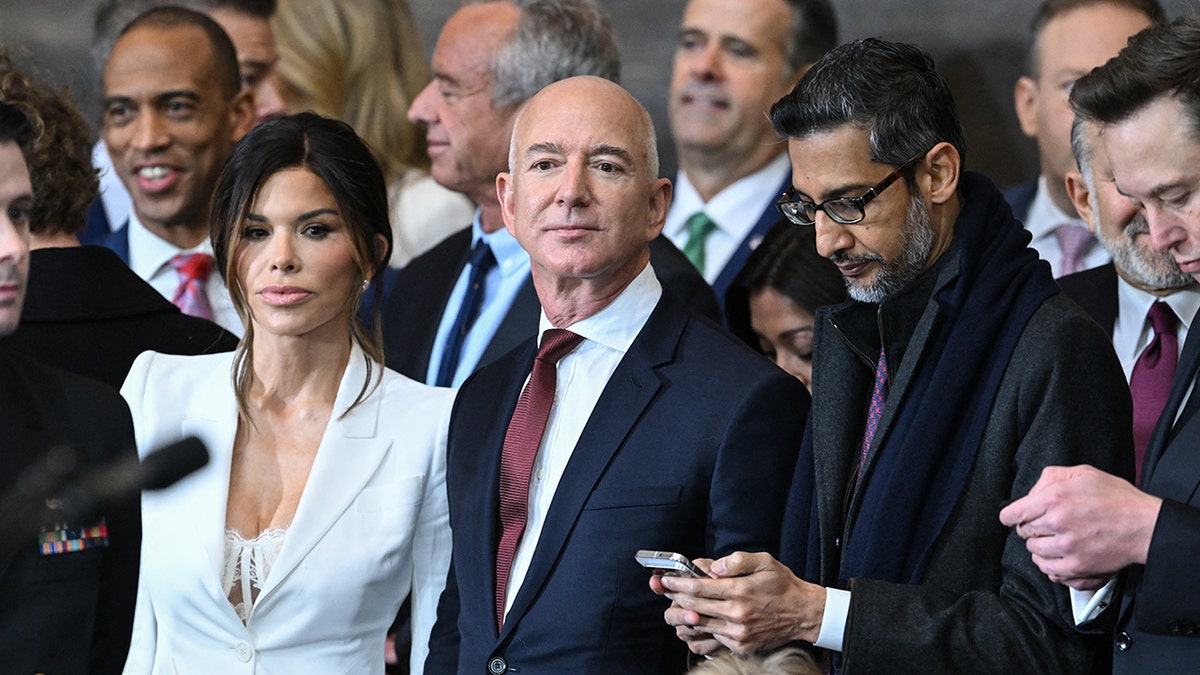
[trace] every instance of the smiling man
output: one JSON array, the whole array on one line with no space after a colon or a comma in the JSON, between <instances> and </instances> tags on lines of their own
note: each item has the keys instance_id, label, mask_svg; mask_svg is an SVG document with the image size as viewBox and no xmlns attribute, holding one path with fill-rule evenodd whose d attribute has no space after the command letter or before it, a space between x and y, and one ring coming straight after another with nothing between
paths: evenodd
<instances>
[{"instance_id":1,"label":"smiling man","mask_svg":"<svg viewBox=\"0 0 1200 675\"><path fill-rule=\"evenodd\" d=\"M660 618L667 604L644 587L647 573L634 559L638 549L672 550L691 556L714 556L742 549L769 551L777 549L780 512L808 408L808 397L799 381L771 365L674 299L657 279L648 244L659 235L671 192L669 180L658 177L653 126L644 108L617 84L595 77L575 77L548 86L530 100L515 121L509 170L496 178L505 227L528 253L542 316L535 337L466 380L457 397L448 442L447 487L454 541L452 572L442 598L425 673L620 673L660 675L687 671L687 652Z\"/></svg>"},{"instance_id":2,"label":"smiling man","mask_svg":"<svg viewBox=\"0 0 1200 675\"><path fill-rule=\"evenodd\" d=\"M715 290L719 303L752 249L779 218L773 200L791 183L785 145L779 141L766 114L770 104L788 92L812 62L838 43L834 10L827 0L689 0L680 25L668 102L670 121L680 163L674 196L663 231L688 256Z\"/></svg>"},{"instance_id":3,"label":"smiling man","mask_svg":"<svg viewBox=\"0 0 1200 675\"><path fill-rule=\"evenodd\" d=\"M209 204L216 181L232 146L251 126L254 116L252 97L241 88L234 49L227 35L213 20L200 13L176 7L162 7L143 14L125 28L115 44L104 69L104 120L102 133L117 173L133 199L133 211L127 224L101 242L124 259L132 270L189 314L209 319L240 336L242 327L219 275L212 272L211 246L208 240Z\"/></svg>"},{"instance_id":4,"label":"smiling man","mask_svg":"<svg viewBox=\"0 0 1200 675\"><path fill-rule=\"evenodd\" d=\"M651 582L675 601L665 618L700 653L723 646L747 653L801 639L831 651L831 666L855 673L1078 673L1089 667L1097 642L1074 631L1067 590L1052 583L1020 552L1021 538L994 523L1001 503L1031 488L1044 466L1066 460L1094 462L1119 471L1130 470L1130 407L1124 380L1106 337L1055 285L1047 267L1027 246L1028 236L989 179L963 169L964 138L949 88L927 54L911 45L868 39L841 46L816 63L794 90L770 109L775 128L788 139L793 183L778 205L796 227L814 227L817 250L841 269L852 301L816 311L812 422L798 462L781 545L790 569L767 555L741 553L702 563L713 579L661 578Z\"/></svg>"}]
</instances>

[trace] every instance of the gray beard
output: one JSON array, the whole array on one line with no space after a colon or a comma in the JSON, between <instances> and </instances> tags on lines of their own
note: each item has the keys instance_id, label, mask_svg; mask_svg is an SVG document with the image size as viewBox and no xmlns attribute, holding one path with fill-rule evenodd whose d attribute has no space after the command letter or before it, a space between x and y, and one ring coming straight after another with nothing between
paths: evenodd
<instances>
[{"instance_id":1,"label":"gray beard","mask_svg":"<svg viewBox=\"0 0 1200 675\"><path fill-rule=\"evenodd\" d=\"M934 245L934 234L930 226L929 212L919 194L914 194L909 203L901 236L901 252L895 260L889 262L874 254L863 257L879 263L880 268L869 285L849 278L845 279L848 293L852 299L861 302L878 303L913 282L926 267Z\"/></svg>"},{"instance_id":2,"label":"gray beard","mask_svg":"<svg viewBox=\"0 0 1200 675\"><path fill-rule=\"evenodd\" d=\"M1134 236L1147 231L1144 219L1139 215L1125 227L1118 237L1111 239L1101 236L1101 242L1113 258L1114 265L1133 281L1155 290L1161 290L1181 288L1193 282L1192 276L1180 270L1172 255L1159 253L1141 248L1134 242Z\"/></svg>"}]
</instances>

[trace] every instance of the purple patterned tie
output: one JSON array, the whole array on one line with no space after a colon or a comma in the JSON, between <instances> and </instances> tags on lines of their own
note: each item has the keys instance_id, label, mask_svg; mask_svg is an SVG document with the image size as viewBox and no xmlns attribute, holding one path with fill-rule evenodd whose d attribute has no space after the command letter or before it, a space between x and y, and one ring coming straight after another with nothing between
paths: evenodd
<instances>
[{"instance_id":1,"label":"purple patterned tie","mask_svg":"<svg viewBox=\"0 0 1200 675\"><path fill-rule=\"evenodd\" d=\"M171 300L183 313L213 321L213 311L205 290L205 284L211 273L215 264L213 256L204 253L178 254L168 262L179 276L179 284Z\"/></svg>"},{"instance_id":2,"label":"purple patterned tie","mask_svg":"<svg viewBox=\"0 0 1200 675\"><path fill-rule=\"evenodd\" d=\"M887 380L888 370L884 350L881 348L875 372L874 386L870 403L866 425L856 476L856 484L861 482L863 472L871 443L882 415L887 396L888 385Z\"/></svg>"},{"instance_id":3,"label":"purple patterned tie","mask_svg":"<svg viewBox=\"0 0 1200 675\"><path fill-rule=\"evenodd\" d=\"M1072 224L1064 224L1055 229L1055 235L1058 241L1062 255L1062 264L1058 275L1063 276L1074 273L1086 268L1084 259L1087 254L1097 242L1095 236L1084 226Z\"/></svg>"},{"instance_id":4,"label":"purple patterned tie","mask_svg":"<svg viewBox=\"0 0 1200 675\"><path fill-rule=\"evenodd\" d=\"M1136 484L1140 485L1142 465L1148 441L1167 401L1178 359L1177 317L1168 304L1160 301L1152 304L1147 316L1154 332L1153 338L1136 361L1130 379L1130 388L1133 401Z\"/></svg>"},{"instance_id":5,"label":"purple patterned tie","mask_svg":"<svg viewBox=\"0 0 1200 675\"><path fill-rule=\"evenodd\" d=\"M498 631L503 625L508 580L515 553L527 520L530 475L545 428L556 391L556 366L558 361L576 347L584 338L567 330L550 329L545 332L528 381L518 400L504 439L500 469L499 494L499 517L501 532L496 555L495 605Z\"/></svg>"}]
</instances>

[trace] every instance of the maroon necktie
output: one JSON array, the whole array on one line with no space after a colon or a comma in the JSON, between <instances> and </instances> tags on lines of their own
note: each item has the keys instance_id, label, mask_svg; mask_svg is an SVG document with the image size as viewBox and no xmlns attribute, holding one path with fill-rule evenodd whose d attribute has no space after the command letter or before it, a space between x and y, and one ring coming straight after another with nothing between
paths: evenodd
<instances>
[{"instance_id":1,"label":"maroon necktie","mask_svg":"<svg viewBox=\"0 0 1200 675\"><path fill-rule=\"evenodd\" d=\"M496 555L495 605L498 630L503 624L507 585L513 559L527 520L530 474L539 448L555 395L557 362L585 339L567 330L550 329L545 332L528 381L518 400L505 436L501 459L499 489L499 517L501 532Z\"/></svg>"},{"instance_id":2,"label":"maroon necktie","mask_svg":"<svg viewBox=\"0 0 1200 675\"><path fill-rule=\"evenodd\" d=\"M215 262L213 256L202 253L176 255L168 262L176 271L180 280L171 302L186 314L206 319L213 320L212 308L206 293L205 284L213 269Z\"/></svg>"},{"instance_id":3,"label":"maroon necktie","mask_svg":"<svg viewBox=\"0 0 1200 675\"><path fill-rule=\"evenodd\" d=\"M1136 484L1140 485L1142 465L1147 444L1159 417L1162 413L1171 388L1172 381L1178 358L1177 317L1166 302L1157 301L1151 307L1147 315L1154 332L1153 338L1136 361L1130 379L1130 388L1133 401L1134 417L1135 469Z\"/></svg>"}]
</instances>

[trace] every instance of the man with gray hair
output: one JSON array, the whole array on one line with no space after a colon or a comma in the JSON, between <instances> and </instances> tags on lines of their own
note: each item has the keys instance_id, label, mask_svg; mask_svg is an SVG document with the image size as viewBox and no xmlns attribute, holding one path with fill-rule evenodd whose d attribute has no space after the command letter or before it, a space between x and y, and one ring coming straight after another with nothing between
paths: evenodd
<instances>
[{"instance_id":1,"label":"man with gray hair","mask_svg":"<svg viewBox=\"0 0 1200 675\"><path fill-rule=\"evenodd\" d=\"M1077 116L1072 128L1071 145L1079 168L1066 173L1066 188L1079 214L1114 260L1108 264L1058 279L1059 286L1112 336L1113 344L1130 385L1134 409L1135 467L1140 478L1141 460L1153 428L1165 404L1178 357L1200 303L1200 290L1191 275L1183 273L1169 253L1155 251L1150 244L1149 227L1144 213L1117 189L1109 160L1101 142L1100 124Z\"/></svg>"},{"instance_id":2,"label":"man with gray hair","mask_svg":"<svg viewBox=\"0 0 1200 675\"><path fill-rule=\"evenodd\" d=\"M712 285L721 303L728 287L769 228L781 218L773 202L790 184L790 168L784 143L779 140L766 114L771 103L788 93L812 63L838 43L835 12L828 0L691 0L686 4L679 31L668 103L671 124L680 163L674 198L663 230Z\"/></svg>"},{"instance_id":3,"label":"man with gray hair","mask_svg":"<svg viewBox=\"0 0 1200 675\"><path fill-rule=\"evenodd\" d=\"M615 81L619 74L619 53L608 21L588 0L496 0L466 3L445 23L433 55L433 80L412 102L408 118L425 126L432 175L439 184L470 197L478 206L474 222L408 264L396 281L384 313L384 335L388 366L414 379L441 386L457 386L479 367L497 358L537 332L538 302L530 279L528 256L505 230L496 193L496 176L504 170L515 116L521 104L546 85L571 76L592 75ZM655 269L672 294L711 317L720 316L712 292L689 262L664 238L651 243Z\"/></svg>"}]
</instances>

